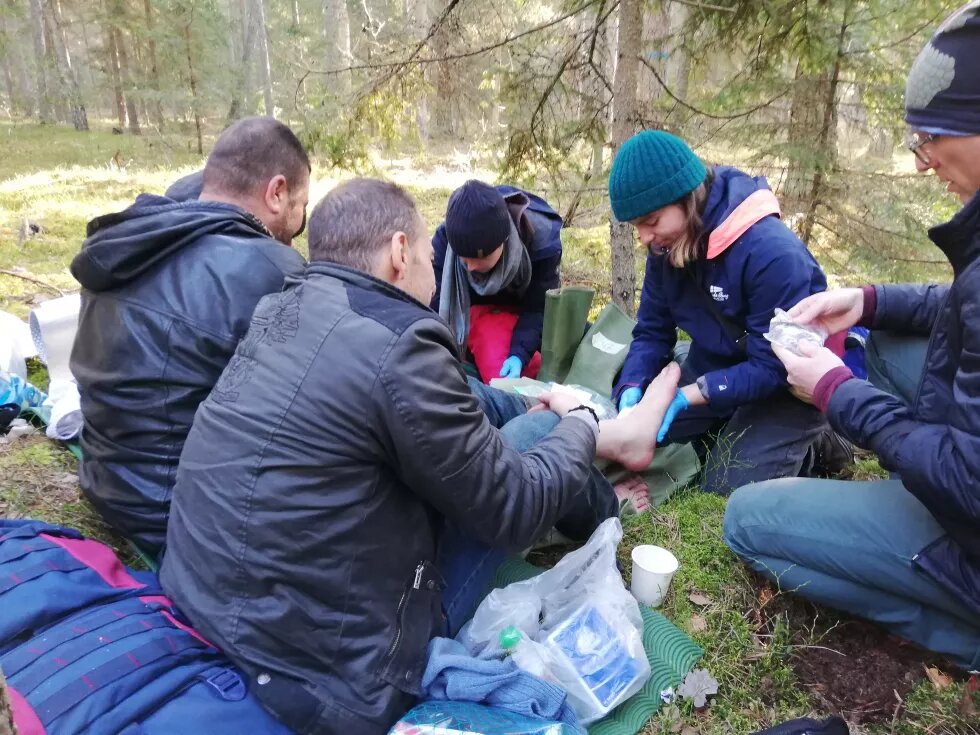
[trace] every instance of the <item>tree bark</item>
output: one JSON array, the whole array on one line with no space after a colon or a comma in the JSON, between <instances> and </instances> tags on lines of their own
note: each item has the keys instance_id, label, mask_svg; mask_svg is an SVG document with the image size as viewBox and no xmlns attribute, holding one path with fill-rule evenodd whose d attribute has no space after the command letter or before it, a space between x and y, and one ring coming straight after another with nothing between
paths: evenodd
<instances>
[{"instance_id":1,"label":"tree bark","mask_svg":"<svg viewBox=\"0 0 980 735\"><path fill-rule=\"evenodd\" d=\"M822 124L817 141L819 156L810 188L807 208L800 235L801 239L809 246L816 218L816 214L825 186L826 173L835 169L837 161L837 93L839 88L841 67L845 52L848 33L850 2L844 8L838 39L837 51L823 102Z\"/></svg>"},{"instance_id":2,"label":"tree bark","mask_svg":"<svg viewBox=\"0 0 980 735\"><path fill-rule=\"evenodd\" d=\"M252 52L251 27L249 20L250 13L246 0L229 0L230 31L231 41L230 47L232 68L234 69L234 86L227 119L228 124L252 113L251 99L251 74Z\"/></svg>"},{"instance_id":3,"label":"tree bark","mask_svg":"<svg viewBox=\"0 0 980 735\"><path fill-rule=\"evenodd\" d=\"M263 79L263 85L265 112L266 116L275 117L275 111L273 95L271 65L269 52L268 33L265 12L265 0L253 0L254 8L252 20L256 25L260 67Z\"/></svg>"},{"instance_id":4,"label":"tree bark","mask_svg":"<svg viewBox=\"0 0 980 735\"><path fill-rule=\"evenodd\" d=\"M612 137L612 157L614 158L620 146L637 131L637 75L642 38L642 14L643 0L621 0L619 7L619 26L613 102ZM621 222L610 214L611 268L612 300L631 317L635 312L635 299L636 281L634 247L635 239L631 225Z\"/></svg>"},{"instance_id":5,"label":"tree bark","mask_svg":"<svg viewBox=\"0 0 980 735\"><path fill-rule=\"evenodd\" d=\"M150 0L143 0L145 18L147 29L147 43L150 66L150 85L155 97L150 105L153 123L162 130L164 123L164 119L160 97L161 93L161 88L159 76L159 70L156 47L156 41L154 33L154 22Z\"/></svg>"},{"instance_id":6,"label":"tree bark","mask_svg":"<svg viewBox=\"0 0 980 735\"><path fill-rule=\"evenodd\" d=\"M110 78L118 123L119 130L124 130L126 126L126 110L121 81L117 48L114 30L108 20L104 30L106 52Z\"/></svg>"},{"instance_id":7,"label":"tree bark","mask_svg":"<svg viewBox=\"0 0 980 735\"><path fill-rule=\"evenodd\" d=\"M203 142L201 118L199 105L196 72L193 60L191 24L192 26L193 15L191 11L187 21L183 27L183 33L185 44L185 52L189 75L189 81L192 97L192 106L197 137L197 153L203 156Z\"/></svg>"},{"instance_id":8,"label":"tree bark","mask_svg":"<svg viewBox=\"0 0 980 735\"><path fill-rule=\"evenodd\" d=\"M428 146L430 135L430 114L428 89L431 79L430 65L426 64L422 70L423 85L416 102L416 121L420 139L424 148ZM421 41L425 36L431 23L429 0L414 0L413 6L411 10L411 22L409 26L413 37ZM493 103L496 111L497 100L495 99Z\"/></svg>"},{"instance_id":9,"label":"tree bark","mask_svg":"<svg viewBox=\"0 0 980 735\"><path fill-rule=\"evenodd\" d=\"M449 60L443 60L435 63L435 81L436 93L432 108L434 126L439 133L453 137L456 135L456 122L454 114L453 101L455 97L454 62ZM452 21L452 15L447 18L431 39L432 43L433 55L438 58L446 57L449 53L449 44L451 33L450 25Z\"/></svg>"},{"instance_id":10,"label":"tree bark","mask_svg":"<svg viewBox=\"0 0 980 735\"><path fill-rule=\"evenodd\" d=\"M11 115L15 115L17 108L17 98L9 61L8 55L5 51L2 57L3 72L5 87L7 92L9 103L9 110Z\"/></svg>"},{"instance_id":11,"label":"tree bark","mask_svg":"<svg viewBox=\"0 0 980 735\"><path fill-rule=\"evenodd\" d=\"M351 65L352 58L351 53L350 20L346 0L324 0L323 6L324 22L324 37L326 45L325 65L328 70L344 69ZM328 83L333 86L332 93L337 97L345 101L350 95L352 86L352 72L344 71L328 77Z\"/></svg>"},{"instance_id":12,"label":"tree bark","mask_svg":"<svg viewBox=\"0 0 980 735\"><path fill-rule=\"evenodd\" d=\"M66 103L68 92L67 83L63 75L56 56L55 32L48 8L48 0L40 0L39 4L41 15L45 55L46 74L48 90L53 99L52 103L57 120L66 124L70 120L69 107Z\"/></svg>"},{"instance_id":13,"label":"tree bark","mask_svg":"<svg viewBox=\"0 0 980 735\"><path fill-rule=\"evenodd\" d=\"M29 0L31 32L34 50L35 62L36 106L38 110L40 121L46 123L53 122L49 97L48 87L45 42L44 38L43 17L41 0Z\"/></svg>"},{"instance_id":14,"label":"tree bark","mask_svg":"<svg viewBox=\"0 0 980 735\"><path fill-rule=\"evenodd\" d=\"M73 65L68 47L60 5L60 0L47 0L47 8L49 16L56 31L55 46L58 54L59 72L62 77L62 86L66 87L69 93L69 103L72 123L75 131L87 132L89 128L86 110L82 96L77 74Z\"/></svg>"},{"instance_id":15,"label":"tree bark","mask_svg":"<svg viewBox=\"0 0 980 735\"><path fill-rule=\"evenodd\" d=\"M130 133L137 136L141 134L138 111L136 103L130 70L128 55L123 34L119 29L115 27L114 32L115 45L117 49L121 81L124 88L124 98Z\"/></svg>"}]
</instances>

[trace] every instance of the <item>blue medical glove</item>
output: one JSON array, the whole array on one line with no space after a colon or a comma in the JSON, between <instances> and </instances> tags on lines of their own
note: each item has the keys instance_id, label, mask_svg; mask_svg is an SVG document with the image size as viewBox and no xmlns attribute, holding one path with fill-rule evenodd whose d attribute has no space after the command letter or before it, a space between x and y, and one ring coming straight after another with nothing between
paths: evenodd
<instances>
[{"instance_id":1,"label":"blue medical glove","mask_svg":"<svg viewBox=\"0 0 980 735\"><path fill-rule=\"evenodd\" d=\"M640 402L643 394L642 389L638 387L628 387L622 393L619 402L618 410L621 412L626 408L634 406Z\"/></svg>"},{"instance_id":2,"label":"blue medical glove","mask_svg":"<svg viewBox=\"0 0 980 735\"><path fill-rule=\"evenodd\" d=\"M681 390L678 390L674 398L668 407L657 436L657 443L663 442L673 421L678 414L690 407L690 403Z\"/></svg>"},{"instance_id":3,"label":"blue medical glove","mask_svg":"<svg viewBox=\"0 0 980 735\"><path fill-rule=\"evenodd\" d=\"M499 377L504 378L520 378L523 367L522 361L519 357L512 355L505 360L499 373Z\"/></svg>"}]
</instances>

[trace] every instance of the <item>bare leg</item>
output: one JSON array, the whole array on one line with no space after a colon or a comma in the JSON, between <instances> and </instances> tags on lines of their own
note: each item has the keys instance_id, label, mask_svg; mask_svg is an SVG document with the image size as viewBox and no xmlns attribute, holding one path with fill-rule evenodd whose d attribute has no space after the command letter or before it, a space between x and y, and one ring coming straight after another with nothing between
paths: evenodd
<instances>
[{"instance_id":1,"label":"bare leg","mask_svg":"<svg viewBox=\"0 0 980 735\"><path fill-rule=\"evenodd\" d=\"M601 422L596 454L601 458L617 462L630 470L639 471L646 468L652 460L656 447L656 437L667 409L676 394L681 368L675 363L670 363L647 388L641 401L627 417Z\"/></svg>"}]
</instances>

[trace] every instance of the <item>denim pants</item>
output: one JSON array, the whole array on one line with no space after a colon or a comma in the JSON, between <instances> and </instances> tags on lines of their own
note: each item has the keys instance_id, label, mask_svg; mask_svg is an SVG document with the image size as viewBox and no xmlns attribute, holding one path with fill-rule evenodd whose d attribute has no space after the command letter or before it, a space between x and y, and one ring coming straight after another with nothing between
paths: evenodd
<instances>
[{"instance_id":1,"label":"denim pants","mask_svg":"<svg viewBox=\"0 0 980 735\"><path fill-rule=\"evenodd\" d=\"M879 623L895 634L946 655L968 670L980 669L980 621L974 613L917 567L914 560L919 552L946 533L925 507L895 479L857 482L796 478L787 478L743 486L730 497L724 520L725 543L754 569L776 582L782 590L794 592L811 600ZM926 352L923 339L873 333L866 355L870 380L880 387L910 402L914 396Z\"/></svg>"},{"instance_id":2,"label":"denim pants","mask_svg":"<svg viewBox=\"0 0 980 735\"><path fill-rule=\"evenodd\" d=\"M819 410L798 400L785 390L769 398L740 406L734 410L720 411L709 404L691 407L679 415L672 424L662 445L706 440L710 445L705 454L699 451L703 467L702 490L728 496L736 487L753 482L781 477L794 477L808 472L815 456L811 449L822 433L829 430L829 425ZM681 386L693 383L698 377L685 362L681 362ZM675 350L675 358L683 359L686 355Z\"/></svg>"},{"instance_id":3,"label":"denim pants","mask_svg":"<svg viewBox=\"0 0 980 735\"><path fill-rule=\"evenodd\" d=\"M451 524L447 524L440 543L439 564L446 582L444 605L449 635L455 635L489 590L495 571L507 554L476 539ZM520 452L526 451L552 431L561 419L549 410L527 414L527 404L518 396L494 389L470 378L470 387L492 425L500 430L503 440L511 447ZM573 506L556 524L556 529L574 540L586 540L600 523L618 513L618 504L613 487L593 465L589 479Z\"/></svg>"}]
</instances>

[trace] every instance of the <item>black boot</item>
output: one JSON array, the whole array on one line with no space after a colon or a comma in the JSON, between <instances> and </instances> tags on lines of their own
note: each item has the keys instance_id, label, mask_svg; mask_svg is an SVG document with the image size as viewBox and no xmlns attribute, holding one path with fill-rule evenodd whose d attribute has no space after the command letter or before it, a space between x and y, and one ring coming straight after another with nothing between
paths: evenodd
<instances>
[{"instance_id":1,"label":"black boot","mask_svg":"<svg viewBox=\"0 0 980 735\"><path fill-rule=\"evenodd\" d=\"M813 456L812 468L808 475L812 476L829 477L839 475L843 470L854 462L853 445L831 428L829 427L820 434L810 450Z\"/></svg>"}]
</instances>

